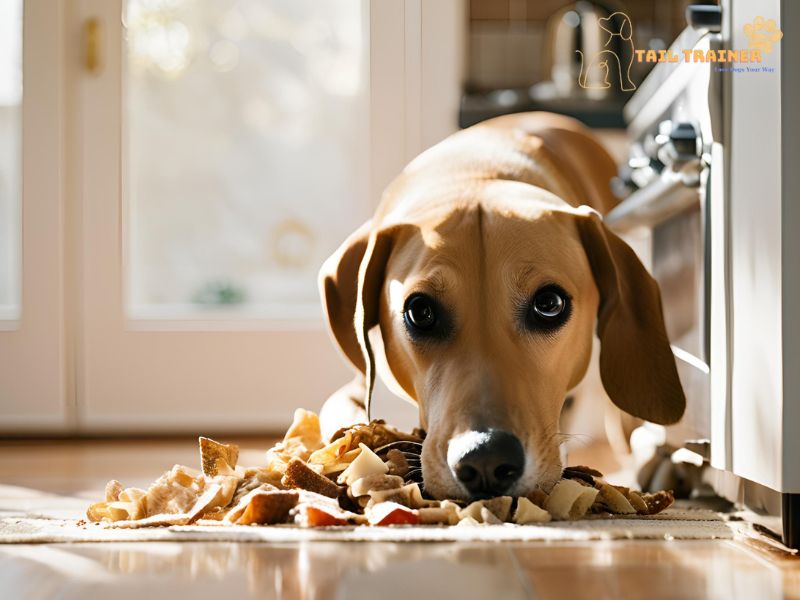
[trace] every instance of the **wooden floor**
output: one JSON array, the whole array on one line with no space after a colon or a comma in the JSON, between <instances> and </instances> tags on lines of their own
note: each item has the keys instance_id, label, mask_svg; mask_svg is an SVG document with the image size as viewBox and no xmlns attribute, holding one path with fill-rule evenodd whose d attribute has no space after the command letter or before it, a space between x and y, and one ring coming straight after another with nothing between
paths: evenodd
<instances>
[{"instance_id":1,"label":"wooden floor","mask_svg":"<svg viewBox=\"0 0 800 600\"><path fill-rule=\"evenodd\" d=\"M232 544L228 543L146 543L16 545L0 546L0 598L158 598L162 597L231 599L242 597L281 598L368 598L372 599L461 598L648 598L800 598L800 559L755 541L618 541L575 543L448 543L409 544L381 543ZM1 484L44 491L64 497L65 506L83 507L83 500L97 500L107 479L118 478L126 485L144 486L174 463L197 464L197 452L191 440L144 441L40 442L0 442L0 480ZM243 440L242 464L258 464L268 440ZM15 509L13 497L0 498L0 511Z\"/></svg>"}]
</instances>

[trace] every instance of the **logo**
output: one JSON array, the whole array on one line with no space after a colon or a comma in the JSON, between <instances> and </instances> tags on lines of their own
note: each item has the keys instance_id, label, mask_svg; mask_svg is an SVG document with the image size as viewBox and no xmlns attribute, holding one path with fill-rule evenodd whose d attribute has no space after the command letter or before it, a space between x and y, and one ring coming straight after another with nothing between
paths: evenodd
<instances>
[{"instance_id":1,"label":"logo","mask_svg":"<svg viewBox=\"0 0 800 600\"><path fill-rule=\"evenodd\" d=\"M642 63L684 62L689 63L715 63L715 70L737 72L774 72L776 68L767 66L749 66L750 63L762 63L762 53L768 54L773 52L775 44L782 40L783 34L775 20L757 16L752 23L745 24L743 30L748 39L748 48L705 50L695 48L685 49L635 49L633 42L633 28L631 20L627 14L617 11L605 18L598 19L601 39L605 39L603 49L590 56L585 56L579 49L581 67L577 82L583 89L607 89L611 87L610 76L613 71L618 78L619 90L632 91L637 88L629 76L633 62ZM738 63L749 63L741 68Z\"/></svg>"},{"instance_id":2,"label":"logo","mask_svg":"<svg viewBox=\"0 0 800 600\"><path fill-rule=\"evenodd\" d=\"M783 36L783 32L778 28L774 19L765 20L763 16L757 16L753 22L746 24L743 28L749 42L749 48L762 52L769 53L773 52L773 45L781 40Z\"/></svg>"},{"instance_id":3,"label":"logo","mask_svg":"<svg viewBox=\"0 0 800 600\"><path fill-rule=\"evenodd\" d=\"M627 14L618 11L613 13L608 17L599 19L598 24L602 36L607 38L604 44L604 49L597 52L593 55L585 58L583 52L576 50L581 60L581 67L577 83L584 89L607 89L611 87L609 80L610 69L612 65L617 76L620 89L624 91L632 91L637 88L630 78L630 71L633 61L634 52L632 23ZM609 48L616 41L615 37L619 38L622 49L627 50L622 53L627 59L621 58L617 51ZM599 69L602 77L595 77L592 72Z\"/></svg>"}]
</instances>

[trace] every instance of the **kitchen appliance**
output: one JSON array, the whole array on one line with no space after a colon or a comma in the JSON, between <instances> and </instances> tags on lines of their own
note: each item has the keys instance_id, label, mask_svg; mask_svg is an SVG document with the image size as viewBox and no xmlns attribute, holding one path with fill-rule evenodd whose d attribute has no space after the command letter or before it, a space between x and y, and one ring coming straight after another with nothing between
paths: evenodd
<instances>
[{"instance_id":1,"label":"kitchen appliance","mask_svg":"<svg viewBox=\"0 0 800 600\"><path fill-rule=\"evenodd\" d=\"M800 79L791 59L799 57L800 3L784 0L761 1L723 0L720 6L689 6L686 13L689 25L670 47L681 61L658 63L625 107L624 113L632 145L628 163L621 167L615 190L626 199L606 217L608 224L626 237L647 239L644 255L662 289L665 319L688 402L683 422L666 430L668 443L690 447L710 465L704 477L719 493L758 512L780 517L784 543L796 548L800 545L800 318L794 308L800 304L800 208L794 197L800 188L800 138L796 109L800 104ZM762 52L761 64L726 64L683 61L683 50L747 49L749 42L744 27L758 16L774 20L786 34L770 53Z\"/></svg>"}]
</instances>

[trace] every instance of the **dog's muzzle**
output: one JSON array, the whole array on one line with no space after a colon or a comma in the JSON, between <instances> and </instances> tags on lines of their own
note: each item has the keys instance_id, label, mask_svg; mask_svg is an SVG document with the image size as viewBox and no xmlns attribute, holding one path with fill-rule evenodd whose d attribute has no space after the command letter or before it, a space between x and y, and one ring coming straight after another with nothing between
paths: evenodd
<instances>
[{"instance_id":1,"label":"dog's muzzle","mask_svg":"<svg viewBox=\"0 0 800 600\"><path fill-rule=\"evenodd\" d=\"M525 453L522 445L517 437L506 431L495 429L484 431L468 431L450 440L447 455L448 464L455 478L468 492L474 498L483 498L506 494L522 475L525 467Z\"/></svg>"}]
</instances>

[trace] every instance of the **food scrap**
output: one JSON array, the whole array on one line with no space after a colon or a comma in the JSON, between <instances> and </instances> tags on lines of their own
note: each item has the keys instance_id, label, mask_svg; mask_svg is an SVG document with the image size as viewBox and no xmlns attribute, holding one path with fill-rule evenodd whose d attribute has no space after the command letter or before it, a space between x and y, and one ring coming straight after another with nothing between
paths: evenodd
<instances>
[{"instance_id":1,"label":"food scrap","mask_svg":"<svg viewBox=\"0 0 800 600\"><path fill-rule=\"evenodd\" d=\"M549 490L537 490L525 497L504 496L467 503L427 498L423 490L420 457L425 432L402 433L378 420L338 430L326 444L322 437L317 414L299 408L283 440L267 451L264 467L245 467L238 465L239 447L199 437L201 471L177 464L145 489L126 488L114 479L106 485L104 501L92 504L87 511L88 521L108 523L115 527L136 527L197 524L244 525L293 525L303 527L359 525L457 525L538 524L556 520L576 520L592 515L654 515L669 507L675 499L669 490L648 494L607 483L597 471L583 466L565 468L562 479Z\"/></svg>"}]
</instances>

